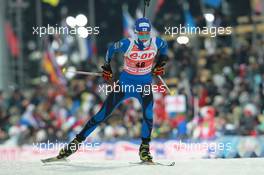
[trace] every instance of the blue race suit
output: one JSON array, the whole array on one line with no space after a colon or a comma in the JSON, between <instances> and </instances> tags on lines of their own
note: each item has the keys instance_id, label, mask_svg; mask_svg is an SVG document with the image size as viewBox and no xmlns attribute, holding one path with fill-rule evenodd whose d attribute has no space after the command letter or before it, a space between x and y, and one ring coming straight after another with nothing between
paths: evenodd
<instances>
[{"instance_id":1,"label":"blue race suit","mask_svg":"<svg viewBox=\"0 0 264 175\"><path fill-rule=\"evenodd\" d=\"M167 43L159 37L151 38L149 46L144 46L142 43L130 38L123 39L115 43L109 47L106 55L105 62L110 63L111 59L115 53L124 53L124 59L125 64L124 69L121 73L119 80L119 85L131 85L135 86L140 85L140 86L151 85L152 79L152 75L151 70L154 58L158 54L163 55L167 55ZM153 123L153 95L151 89L149 93L134 91L129 91L111 92L103 104L102 108L89 120L81 131L77 136L78 137L84 140L100 123L108 118L111 114L114 109L124 100L133 97L137 99L140 103L142 107L143 115L141 134L142 139L150 139ZM146 60L146 63L143 61ZM139 63L138 65L137 60Z\"/></svg>"}]
</instances>

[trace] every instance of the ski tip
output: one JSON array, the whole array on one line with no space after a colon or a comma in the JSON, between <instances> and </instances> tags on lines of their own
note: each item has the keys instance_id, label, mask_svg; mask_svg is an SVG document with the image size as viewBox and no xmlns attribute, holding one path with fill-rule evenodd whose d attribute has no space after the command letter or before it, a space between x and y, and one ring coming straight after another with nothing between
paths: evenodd
<instances>
[{"instance_id":1,"label":"ski tip","mask_svg":"<svg viewBox=\"0 0 264 175\"><path fill-rule=\"evenodd\" d=\"M153 165L168 166L174 166L175 164L175 162L164 163L160 162L154 162L156 161L152 162L130 162L130 164L139 165Z\"/></svg>"},{"instance_id":2,"label":"ski tip","mask_svg":"<svg viewBox=\"0 0 264 175\"><path fill-rule=\"evenodd\" d=\"M47 162L50 162L45 159L41 159L40 161L44 164L49 163Z\"/></svg>"},{"instance_id":3,"label":"ski tip","mask_svg":"<svg viewBox=\"0 0 264 175\"><path fill-rule=\"evenodd\" d=\"M42 159L40 160L43 164L44 163L50 162L50 158L46 158L48 159Z\"/></svg>"},{"instance_id":4,"label":"ski tip","mask_svg":"<svg viewBox=\"0 0 264 175\"><path fill-rule=\"evenodd\" d=\"M172 163L168 166L174 166L175 164L175 162L170 162Z\"/></svg>"},{"instance_id":5,"label":"ski tip","mask_svg":"<svg viewBox=\"0 0 264 175\"><path fill-rule=\"evenodd\" d=\"M56 157L50 157L52 158L42 159L40 161L45 164L47 163L56 162L67 162L67 159L63 158L64 159L59 159Z\"/></svg>"},{"instance_id":6,"label":"ski tip","mask_svg":"<svg viewBox=\"0 0 264 175\"><path fill-rule=\"evenodd\" d=\"M154 162L155 165L168 166L174 166L175 164L175 162L164 163L158 162Z\"/></svg>"}]
</instances>

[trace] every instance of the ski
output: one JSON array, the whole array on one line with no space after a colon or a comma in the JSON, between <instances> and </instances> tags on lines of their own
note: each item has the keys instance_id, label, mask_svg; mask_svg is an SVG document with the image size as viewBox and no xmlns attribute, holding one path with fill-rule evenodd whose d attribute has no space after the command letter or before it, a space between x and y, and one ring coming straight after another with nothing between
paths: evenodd
<instances>
[{"instance_id":1,"label":"ski","mask_svg":"<svg viewBox=\"0 0 264 175\"><path fill-rule=\"evenodd\" d=\"M40 162L45 163L58 162L67 162L67 159L64 158L60 159L56 158L58 157L52 157L50 158L40 160L42 161Z\"/></svg>"},{"instance_id":2,"label":"ski","mask_svg":"<svg viewBox=\"0 0 264 175\"><path fill-rule=\"evenodd\" d=\"M130 162L130 164L139 165L152 165L167 166L174 166L175 164L175 162L164 163L158 162Z\"/></svg>"}]
</instances>

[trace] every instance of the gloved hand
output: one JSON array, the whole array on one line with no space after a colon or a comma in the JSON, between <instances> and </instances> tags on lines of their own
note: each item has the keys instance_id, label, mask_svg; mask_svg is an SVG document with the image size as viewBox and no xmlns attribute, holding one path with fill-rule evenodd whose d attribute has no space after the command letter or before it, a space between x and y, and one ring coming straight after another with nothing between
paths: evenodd
<instances>
[{"instance_id":1,"label":"gloved hand","mask_svg":"<svg viewBox=\"0 0 264 175\"><path fill-rule=\"evenodd\" d=\"M153 69L152 70L153 75L160 76L165 74L165 72L164 65L165 67L167 60L168 62L168 56L166 55L159 55L158 58L157 62Z\"/></svg>"},{"instance_id":2,"label":"gloved hand","mask_svg":"<svg viewBox=\"0 0 264 175\"><path fill-rule=\"evenodd\" d=\"M103 69L102 76L105 81L110 81L111 80L113 76L111 67L109 63L107 63L102 66L100 67Z\"/></svg>"},{"instance_id":3,"label":"gloved hand","mask_svg":"<svg viewBox=\"0 0 264 175\"><path fill-rule=\"evenodd\" d=\"M164 75L165 73L165 68L164 70L165 63L161 63L163 64L156 64L152 71L153 75L158 76Z\"/></svg>"}]
</instances>

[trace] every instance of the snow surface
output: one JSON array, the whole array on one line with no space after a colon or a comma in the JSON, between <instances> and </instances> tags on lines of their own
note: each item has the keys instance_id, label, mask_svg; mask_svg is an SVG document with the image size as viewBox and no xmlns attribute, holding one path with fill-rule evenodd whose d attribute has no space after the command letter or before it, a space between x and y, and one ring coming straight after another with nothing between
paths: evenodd
<instances>
[{"instance_id":1,"label":"snow surface","mask_svg":"<svg viewBox=\"0 0 264 175\"><path fill-rule=\"evenodd\" d=\"M144 175L209 175L217 175L264 175L264 158L255 158L233 159L191 159L175 160L176 163L175 166L169 167L154 165L133 165L128 163L131 161L109 160L89 160L87 157L87 160L77 160L73 159L68 162L61 162L57 163L45 164L41 163L40 160L23 160L25 161L17 160L2 160L0 163L0 169L1 167L0 175L66 175L70 174L79 175ZM170 160L160 160L160 162L170 162ZM139 160L135 160L135 162Z\"/></svg>"}]
</instances>

